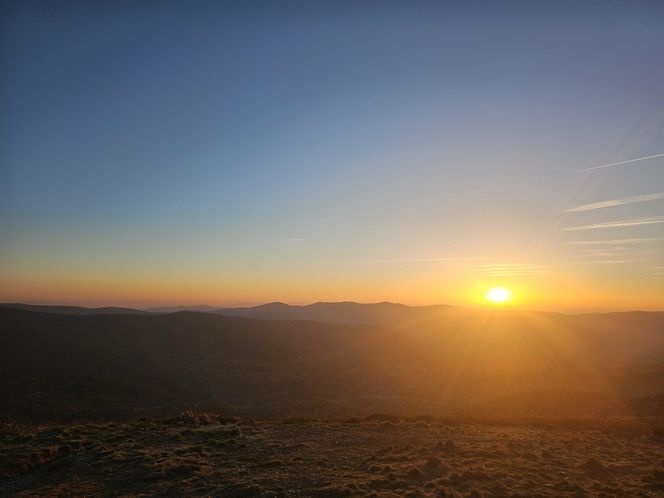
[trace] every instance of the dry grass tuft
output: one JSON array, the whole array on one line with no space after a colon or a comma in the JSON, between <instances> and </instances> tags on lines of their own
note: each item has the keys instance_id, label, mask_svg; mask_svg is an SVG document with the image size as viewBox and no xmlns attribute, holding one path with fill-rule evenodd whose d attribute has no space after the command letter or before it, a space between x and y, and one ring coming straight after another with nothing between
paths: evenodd
<instances>
[{"instance_id":1,"label":"dry grass tuft","mask_svg":"<svg viewBox=\"0 0 664 498\"><path fill-rule=\"evenodd\" d=\"M142 420L126 423L77 424L65 426L6 424L0 427L0 496L67 496L108 495L153 496L180 495L184 488L198 496L273 497L319 496L323 497L470 496L659 496L664 492L664 473L658 464L664 460L664 444L650 431L637 437L633 428L652 427L650 420L558 421L519 426L503 423L464 424L461 418L454 420L454 425L435 419L405 419L379 414L349 423L328 422L316 419L288 419L284 421L246 421L221 417L213 413L189 411L164 422Z\"/></svg>"}]
</instances>

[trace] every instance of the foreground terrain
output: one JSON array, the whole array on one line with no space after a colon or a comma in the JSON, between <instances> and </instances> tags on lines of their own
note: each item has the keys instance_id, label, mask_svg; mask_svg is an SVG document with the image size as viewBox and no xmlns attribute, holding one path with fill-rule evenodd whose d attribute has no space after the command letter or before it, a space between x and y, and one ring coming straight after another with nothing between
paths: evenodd
<instances>
[{"instance_id":1,"label":"foreground terrain","mask_svg":"<svg viewBox=\"0 0 664 498\"><path fill-rule=\"evenodd\" d=\"M313 496L330 497L363 496L664 496L664 441L654 426L635 422L608 424L577 423L477 424L424 418L405 421L383 416L339 422L299 421L261 422L224 419L207 415L188 414L165 422L143 421L121 424L109 423L33 427L5 424L0 435L0 494L16 496L166 495L263 496Z\"/></svg>"}]
</instances>

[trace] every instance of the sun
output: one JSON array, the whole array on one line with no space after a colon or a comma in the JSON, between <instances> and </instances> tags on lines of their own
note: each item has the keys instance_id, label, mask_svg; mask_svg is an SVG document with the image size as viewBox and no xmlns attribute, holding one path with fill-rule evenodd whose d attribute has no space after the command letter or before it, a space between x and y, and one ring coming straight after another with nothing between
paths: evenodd
<instances>
[{"instance_id":1,"label":"sun","mask_svg":"<svg viewBox=\"0 0 664 498\"><path fill-rule=\"evenodd\" d=\"M493 287L488 290L485 295L487 300L494 304L504 304L510 302L512 299L513 294L511 290L503 287Z\"/></svg>"}]
</instances>

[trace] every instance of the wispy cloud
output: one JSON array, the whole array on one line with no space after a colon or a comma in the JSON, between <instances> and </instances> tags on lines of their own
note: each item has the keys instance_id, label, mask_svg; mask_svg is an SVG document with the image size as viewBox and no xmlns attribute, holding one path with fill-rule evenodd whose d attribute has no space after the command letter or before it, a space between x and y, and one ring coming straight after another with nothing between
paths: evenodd
<instances>
[{"instance_id":1,"label":"wispy cloud","mask_svg":"<svg viewBox=\"0 0 664 498\"><path fill-rule=\"evenodd\" d=\"M289 238L288 241L293 242L297 242L306 240L303 238Z\"/></svg>"},{"instance_id":2,"label":"wispy cloud","mask_svg":"<svg viewBox=\"0 0 664 498\"><path fill-rule=\"evenodd\" d=\"M530 275L549 274L554 273L549 267L540 265L524 263L499 263L495 264L488 264L478 265L471 269L471 271L490 277L497 277L520 276Z\"/></svg>"},{"instance_id":3,"label":"wispy cloud","mask_svg":"<svg viewBox=\"0 0 664 498\"><path fill-rule=\"evenodd\" d=\"M643 260L635 259L605 259L601 260L576 261L569 264L580 264L584 265L593 264L625 264L638 262Z\"/></svg>"},{"instance_id":4,"label":"wispy cloud","mask_svg":"<svg viewBox=\"0 0 664 498\"><path fill-rule=\"evenodd\" d=\"M651 280L664 280L664 266L657 266L650 265L646 266L643 266L640 268L642 275L632 279L626 280L628 282L635 282Z\"/></svg>"},{"instance_id":5,"label":"wispy cloud","mask_svg":"<svg viewBox=\"0 0 664 498\"><path fill-rule=\"evenodd\" d=\"M664 240L664 239L660 238L628 238L624 239L598 240L585 240L569 241L565 244L572 245L615 245L634 244L645 243L655 241Z\"/></svg>"},{"instance_id":6,"label":"wispy cloud","mask_svg":"<svg viewBox=\"0 0 664 498\"><path fill-rule=\"evenodd\" d=\"M664 216L658 216L654 217L645 217L626 220L622 220L578 226L561 228L564 231L591 230L595 229L614 228L618 228L636 226L664 223Z\"/></svg>"},{"instance_id":7,"label":"wispy cloud","mask_svg":"<svg viewBox=\"0 0 664 498\"><path fill-rule=\"evenodd\" d=\"M646 266L645 268L651 275L655 276L664 277L664 266Z\"/></svg>"},{"instance_id":8,"label":"wispy cloud","mask_svg":"<svg viewBox=\"0 0 664 498\"><path fill-rule=\"evenodd\" d=\"M609 254L624 253L628 250L624 247L616 246L618 247L611 247L599 249L586 249L582 251L583 254L590 255L595 255L602 254L606 255Z\"/></svg>"},{"instance_id":9,"label":"wispy cloud","mask_svg":"<svg viewBox=\"0 0 664 498\"><path fill-rule=\"evenodd\" d=\"M338 260L334 262L341 263L373 264L398 263L417 263L440 262L453 262L476 261L482 260L485 258L477 257L435 257L433 258L408 258L386 259L375 259L353 260Z\"/></svg>"},{"instance_id":10,"label":"wispy cloud","mask_svg":"<svg viewBox=\"0 0 664 498\"><path fill-rule=\"evenodd\" d=\"M571 257L577 259L581 259L585 261L590 261L600 259L604 259L647 258L655 252L651 250L634 250L634 247L629 248L625 247L613 247L615 248L599 249L592 249L584 250L580 253L572 255Z\"/></svg>"},{"instance_id":11,"label":"wispy cloud","mask_svg":"<svg viewBox=\"0 0 664 498\"><path fill-rule=\"evenodd\" d=\"M653 275L649 275L632 279L626 280L626 282L640 282L645 281L656 280L654 281L664 280L664 274L651 274Z\"/></svg>"},{"instance_id":12,"label":"wispy cloud","mask_svg":"<svg viewBox=\"0 0 664 498\"><path fill-rule=\"evenodd\" d=\"M664 266L651 266L647 268L650 272L652 276L664 277Z\"/></svg>"},{"instance_id":13,"label":"wispy cloud","mask_svg":"<svg viewBox=\"0 0 664 498\"><path fill-rule=\"evenodd\" d=\"M664 198L664 192L655 193L616 199L607 200L594 203L586 204L566 209L564 212L570 213L571 212L579 212L612 207L636 203L647 202Z\"/></svg>"}]
</instances>

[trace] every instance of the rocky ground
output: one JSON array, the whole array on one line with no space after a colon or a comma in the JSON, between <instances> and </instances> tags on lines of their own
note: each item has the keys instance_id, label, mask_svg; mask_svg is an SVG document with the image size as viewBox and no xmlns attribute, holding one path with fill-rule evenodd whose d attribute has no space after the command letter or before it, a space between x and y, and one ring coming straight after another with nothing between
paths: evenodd
<instances>
[{"instance_id":1,"label":"rocky ground","mask_svg":"<svg viewBox=\"0 0 664 498\"><path fill-rule=\"evenodd\" d=\"M231 497L274 496L294 497L397 496L664 496L664 439L646 429L608 430L601 427L548 424L530 425L451 423L439 420L398 421L380 417L340 422L301 421L259 422L192 416L163 422L143 421L137 422L28 427L7 424L0 428L0 494L6 496L227 496Z\"/></svg>"}]
</instances>

